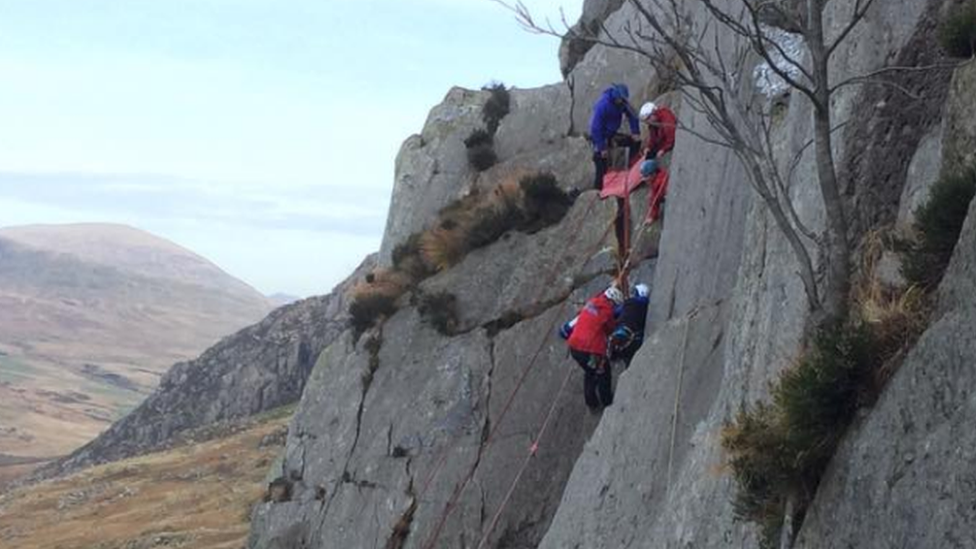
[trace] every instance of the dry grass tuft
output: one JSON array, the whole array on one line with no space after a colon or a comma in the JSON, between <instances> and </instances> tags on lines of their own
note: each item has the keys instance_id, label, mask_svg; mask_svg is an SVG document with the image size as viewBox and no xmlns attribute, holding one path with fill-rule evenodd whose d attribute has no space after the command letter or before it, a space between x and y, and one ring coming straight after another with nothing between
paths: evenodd
<instances>
[{"instance_id":1,"label":"dry grass tuft","mask_svg":"<svg viewBox=\"0 0 976 549\"><path fill-rule=\"evenodd\" d=\"M358 335L393 314L397 309L404 295L415 290L421 281L460 262L472 250L486 246L503 237L507 232L515 230L530 233L559 222L573 204L573 199L560 189L554 175L511 169L497 175L501 180L489 190L476 189L445 207L438 214L437 223L431 228L413 235L394 248L392 255L393 269L375 271L350 292L351 323ZM449 332L454 324L449 315L436 315L436 325ZM443 307L433 307L434 310L448 310Z\"/></svg>"},{"instance_id":2,"label":"dry grass tuft","mask_svg":"<svg viewBox=\"0 0 976 549\"><path fill-rule=\"evenodd\" d=\"M466 244L466 234L462 226L452 219L450 224L443 224L423 233L420 240L420 252L425 263L435 271L446 270L460 261L468 251Z\"/></svg>"}]
</instances>

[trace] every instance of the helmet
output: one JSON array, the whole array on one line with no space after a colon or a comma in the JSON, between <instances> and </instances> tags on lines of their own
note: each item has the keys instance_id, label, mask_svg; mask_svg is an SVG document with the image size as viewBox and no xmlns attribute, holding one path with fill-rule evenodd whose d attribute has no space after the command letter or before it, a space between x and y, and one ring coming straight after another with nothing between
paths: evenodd
<instances>
[{"instance_id":1,"label":"helmet","mask_svg":"<svg viewBox=\"0 0 976 549\"><path fill-rule=\"evenodd\" d=\"M642 283L634 286L633 292L634 296L647 298L649 294L649 287L645 284Z\"/></svg>"},{"instance_id":2,"label":"helmet","mask_svg":"<svg viewBox=\"0 0 976 549\"><path fill-rule=\"evenodd\" d=\"M612 92L614 99L618 99L629 100L629 91L628 87L624 84L612 84Z\"/></svg>"},{"instance_id":3,"label":"helmet","mask_svg":"<svg viewBox=\"0 0 976 549\"><path fill-rule=\"evenodd\" d=\"M648 102L643 104L640 110L639 114L640 120L646 120L653 114L657 107L653 102Z\"/></svg>"},{"instance_id":4,"label":"helmet","mask_svg":"<svg viewBox=\"0 0 976 549\"><path fill-rule=\"evenodd\" d=\"M646 160L641 163L640 169L641 177L646 178L653 174L658 168L657 161L652 159L653 160Z\"/></svg>"},{"instance_id":5,"label":"helmet","mask_svg":"<svg viewBox=\"0 0 976 549\"><path fill-rule=\"evenodd\" d=\"M616 304L621 304L625 299L623 294L620 289L615 286L611 286L604 291L604 296Z\"/></svg>"}]
</instances>

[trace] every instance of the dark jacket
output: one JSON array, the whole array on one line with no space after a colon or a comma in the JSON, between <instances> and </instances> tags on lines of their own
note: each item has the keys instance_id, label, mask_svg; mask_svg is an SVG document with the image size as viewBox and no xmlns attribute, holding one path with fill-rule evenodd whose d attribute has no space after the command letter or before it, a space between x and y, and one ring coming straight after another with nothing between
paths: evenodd
<instances>
[{"instance_id":1,"label":"dark jacket","mask_svg":"<svg viewBox=\"0 0 976 549\"><path fill-rule=\"evenodd\" d=\"M617 326L625 326L631 330L637 338L643 338L644 334L649 303L649 298L637 296L626 299L621 307L617 322Z\"/></svg>"},{"instance_id":2,"label":"dark jacket","mask_svg":"<svg viewBox=\"0 0 976 549\"><path fill-rule=\"evenodd\" d=\"M590 125L590 136L595 151L600 152L608 149L608 141L620 128L623 115L628 118L631 135L640 135L639 119L629 104L625 99L621 105L616 104L614 100L617 95L612 87L605 90L594 105Z\"/></svg>"}]
</instances>

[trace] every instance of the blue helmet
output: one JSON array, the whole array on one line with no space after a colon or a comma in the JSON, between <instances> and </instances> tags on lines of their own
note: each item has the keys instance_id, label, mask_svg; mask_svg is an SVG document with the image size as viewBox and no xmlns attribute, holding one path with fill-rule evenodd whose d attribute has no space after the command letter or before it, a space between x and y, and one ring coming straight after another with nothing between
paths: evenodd
<instances>
[{"instance_id":1,"label":"blue helmet","mask_svg":"<svg viewBox=\"0 0 976 549\"><path fill-rule=\"evenodd\" d=\"M652 160L646 160L641 163L640 170L641 176L645 178L653 174L658 168L656 160L650 159Z\"/></svg>"},{"instance_id":2,"label":"blue helmet","mask_svg":"<svg viewBox=\"0 0 976 549\"><path fill-rule=\"evenodd\" d=\"M625 101L629 99L629 91L628 87L624 84L612 84L612 95L614 99L621 99Z\"/></svg>"}]
</instances>

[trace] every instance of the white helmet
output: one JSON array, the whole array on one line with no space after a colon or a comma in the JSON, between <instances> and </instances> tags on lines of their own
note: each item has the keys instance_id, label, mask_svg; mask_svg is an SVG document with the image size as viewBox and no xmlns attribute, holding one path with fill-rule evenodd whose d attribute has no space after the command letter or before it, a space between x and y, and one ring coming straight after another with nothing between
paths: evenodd
<instances>
[{"instance_id":1,"label":"white helmet","mask_svg":"<svg viewBox=\"0 0 976 549\"><path fill-rule=\"evenodd\" d=\"M622 304L625 298L621 291L616 285L611 286L605 290L604 295L610 300L616 304Z\"/></svg>"},{"instance_id":2,"label":"white helmet","mask_svg":"<svg viewBox=\"0 0 976 549\"><path fill-rule=\"evenodd\" d=\"M639 114L640 120L646 120L653 114L657 107L653 102L648 102L643 104L640 110Z\"/></svg>"},{"instance_id":3,"label":"white helmet","mask_svg":"<svg viewBox=\"0 0 976 549\"><path fill-rule=\"evenodd\" d=\"M645 284L641 283L636 285L635 286L633 291L636 296L646 298L649 294L649 287Z\"/></svg>"}]
</instances>

